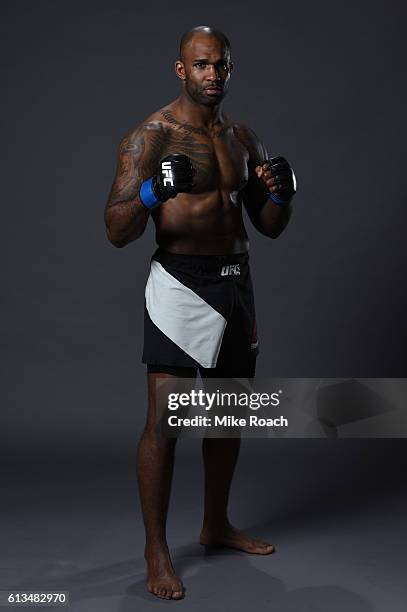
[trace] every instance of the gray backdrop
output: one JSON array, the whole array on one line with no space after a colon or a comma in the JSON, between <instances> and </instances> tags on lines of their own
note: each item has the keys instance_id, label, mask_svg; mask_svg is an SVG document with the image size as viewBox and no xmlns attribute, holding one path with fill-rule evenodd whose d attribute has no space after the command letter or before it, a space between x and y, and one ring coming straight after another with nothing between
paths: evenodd
<instances>
[{"instance_id":1,"label":"gray backdrop","mask_svg":"<svg viewBox=\"0 0 407 612\"><path fill-rule=\"evenodd\" d=\"M125 612L159 606L144 590L143 535L135 481L135 446L144 422L146 397L144 368L141 364L143 294L154 237L151 225L140 240L119 251L104 238L103 210L113 176L118 142L130 127L178 95L178 82L173 71L180 35L191 26L210 23L224 30L231 40L235 69L225 109L237 120L249 125L262 137L271 154L284 154L294 166L299 184L292 221L283 235L275 242L259 235L248 224L260 339L259 375L278 377L405 377L406 334L405 145L405 5L402 1L328 2L285 1L247 2L208 0L199 7L188 1L167 2L89 1L3 2L1 11L3 172L2 237L4 276L2 283L2 374L1 434L3 511L4 538L1 588L71 588L77 612ZM391 440L245 440L230 507L238 524L281 544L281 552L272 559L233 557L204 558L195 543L203 504L198 441L184 441L178 452L170 520L170 547L176 547L176 568L189 572L187 610L199 610L210 601L213 609L267 609L275 601L279 612L307 609L402 612L405 608L405 548L401 547L405 512L405 443Z\"/></svg>"},{"instance_id":2,"label":"gray backdrop","mask_svg":"<svg viewBox=\"0 0 407 612\"><path fill-rule=\"evenodd\" d=\"M350 11L340 2L270 1L249 6L246 2L206 2L203 9L186 2L32 2L7 3L2 19L3 97L3 238L5 270L2 325L5 382L3 415L11 442L37 439L60 447L72 433L78 445L117 438L133 440L135 420L144 419L145 371L140 363L144 285L155 240L151 225L141 239L118 251L104 237L103 210L113 177L118 142L130 127L178 95L178 82L173 69L181 33L195 24L212 23L225 31L231 40L235 69L225 108L234 118L252 127L265 142L271 154L285 154L296 170L299 186L292 223L277 241L260 236L246 221L251 240L251 260L256 293L260 346L258 374L290 377L405 376L406 316L405 266L407 253L405 237L406 201L404 185L405 127L404 31L405 7L402 2L354 2Z\"/></svg>"}]
</instances>

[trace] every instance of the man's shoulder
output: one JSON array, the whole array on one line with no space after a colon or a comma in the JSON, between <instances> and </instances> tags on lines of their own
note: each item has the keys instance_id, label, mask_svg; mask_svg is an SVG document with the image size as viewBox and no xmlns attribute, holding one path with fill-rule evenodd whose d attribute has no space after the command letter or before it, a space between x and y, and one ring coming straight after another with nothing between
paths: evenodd
<instances>
[{"instance_id":1,"label":"man's shoulder","mask_svg":"<svg viewBox=\"0 0 407 612\"><path fill-rule=\"evenodd\" d=\"M253 147L260 143L260 140L252 129L245 125L239 122L233 121L233 129L236 136L245 146L249 146Z\"/></svg>"},{"instance_id":2,"label":"man's shoulder","mask_svg":"<svg viewBox=\"0 0 407 612\"><path fill-rule=\"evenodd\" d=\"M163 137L170 134L169 130L170 126L169 122L165 117L165 112L168 107L164 107L153 112L142 120L141 122L129 130L124 137L124 139L131 140L135 140L150 133L159 132Z\"/></svg>"},{"instance_id":3,"label":"man's shoulder","mask_svg":"<svg viewBox=\"0 0 407 612\"><path fill-rule=\"evenodd\" d=\"M154 111L147 117L143 121L143 123L148 125L151 124L160 124L164 126L169 123L166 117L166 111L168 112L171 108L171 103L165 106Z\"/></svg>"}]
</instances>

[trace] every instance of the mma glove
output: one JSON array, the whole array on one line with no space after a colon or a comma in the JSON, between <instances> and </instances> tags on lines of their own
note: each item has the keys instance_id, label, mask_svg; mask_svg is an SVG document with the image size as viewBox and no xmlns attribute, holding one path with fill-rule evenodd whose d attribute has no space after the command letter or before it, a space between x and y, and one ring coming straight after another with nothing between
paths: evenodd
<instances>
[{"instance_id":1,"label":"mma glove","mask_svg":"<svg viewBox=\"0 0 407 612\"><path fill-rule=\"evenodd\" d=\"M281 156L277 156L266 161L259 169L258 175L263 179L269 191L269 196L272 201L278 204L283 205L289 202L296 192L296 179L293 170L287 160Z\"/></svg>"},{"instance_id":2,"label":"mma glove","mask_svg":"<svg viewBox=\"0 0 407 612\"><path fill-rule=\"evenodd\" d=\"M140 199L146 208L151 209L182 192L190 192L193 186L193 179L195 172L191 162L190 158L182 154L172 154L162 159L159 164L159 170L157 174L143 182L140 189Z\"/></svg>"}]
</instances>

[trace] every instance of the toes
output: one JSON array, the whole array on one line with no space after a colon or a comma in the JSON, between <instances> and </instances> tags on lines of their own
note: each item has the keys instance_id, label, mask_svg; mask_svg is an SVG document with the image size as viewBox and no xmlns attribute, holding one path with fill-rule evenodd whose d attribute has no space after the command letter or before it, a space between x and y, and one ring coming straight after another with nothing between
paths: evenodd
<instances>
[{"instance_id":1,"label":"toes","mask_svg":"<svg viewBox=\"0 0 407 612\"><path fill-rule=\"evenodd\" d=\"M256 554L264 554L262 555L271 554L275 550L273 545L260 541L256 540L249 542L246 550L249 552Z\"/></svg>"},{"instance_id":2,"label":"toes","mask_svg":"<svg viewBox=\"0 0 407 612\"><path fill-rule=\"evenodd\" d=\"M264 552L264 554L270 553L270 552L274 551L274 547L273 545L263 541L259 540L253 540L252 544L253 544L254 549L255 548L260 552Z\"/></svg>"},{"instance_id":3,"label":"toes","mask_svg":"<svg viewBox=\"0 0 407 612\"><path fill-rule=\"evenodd\" d=\"M174 586L173 589L167 589L164 587L155 586L147 585L147 588L149 592L162 599L170 600L171 599L183 599L183 589L179 590L179 586Z\"/></svg>"},{"instance_id":4,"label":"toes","mask_svg":"<svg viewBox=\"0 0 407 612\"><path fill-rule=\"evenodd\" d=\"M274 553L274 547L273 545L263 544L258 549L261 554L271 554L273 551Z\"/></svg>"}]
</instances>

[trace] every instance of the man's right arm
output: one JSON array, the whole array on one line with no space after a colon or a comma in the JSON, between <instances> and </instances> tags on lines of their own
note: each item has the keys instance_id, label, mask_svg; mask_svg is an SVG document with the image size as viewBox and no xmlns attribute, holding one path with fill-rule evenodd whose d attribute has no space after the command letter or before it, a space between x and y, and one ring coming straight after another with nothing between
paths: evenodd
<instances>
[{"instance_id":1,"label":"man's right arm","mask_svg":"<svg viewBox=\"0 0 407 612\"><path fill-rule=\"evenodd\" d=\"M105 224L109 241L115 246L120 248L141 236L145 229L148 220L149 212L140 200L139 192L142 183L153 175L157 173L158 165L164 151L167 139L166 130L160 122L151 122L142 125L133 130L121 141L119 149L117 170L105 211Z\"/></svg>"}]
</instances>

